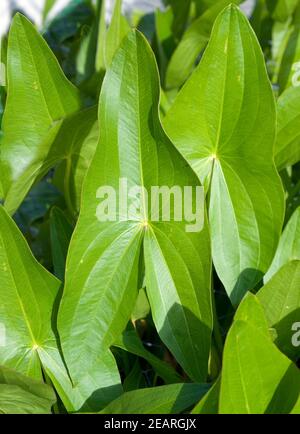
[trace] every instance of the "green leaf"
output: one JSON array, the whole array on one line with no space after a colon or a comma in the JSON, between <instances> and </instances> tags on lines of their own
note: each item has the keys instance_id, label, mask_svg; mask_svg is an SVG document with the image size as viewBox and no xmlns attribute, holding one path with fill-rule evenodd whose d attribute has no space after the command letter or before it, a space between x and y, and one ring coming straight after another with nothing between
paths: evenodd
<instances>
[{"instance_id":1,"label":"green leaf","mask_svg":"<svg viewBox=\"0 0 300 434\"><path fill-rule=\"evenodd\" d=\"M271 0L268 0L268 2L271 6L272 16L274 20L281 21L281 22L285 21L292 15L298 4L298 0L279 0L275 1Z\"/></svg>"},{"instance_id":2,"label":"green leaf","mask_svg":"<svg viewBox=\"0 0 300 434\"><path fill-rule=\"evenodd\" d=\"M205 381L208 373L208 361L210 349L212 328L212 312L210 292L210 277L211 269L210 260L209 239L207 228L192 236L184 231L183 227L161 223L153 226L152 230L146 231L144 243L147 293L151 308L154 322L161 338L193 381Z\"/></svg>"},{"instance_id":3,"label":"green leaf","mask_svg":"<svg viewBox=\"0 0 300 434\"><path fill-rule=\"evenodd\" d=\"M213 385L205 395L200 401L193 409L191 413L192 414L218 414L219 399L221 380L220 376Z\"/></svg>"},{"instance_id":4,"label":"green leaf","mask_svg":"<svg viewBox=\"0 0 300 434\"><path fill-rule=\"evenodd\" d=\"M300 383L300 373L296 366L287 359L275 346L266 332L262 333L261 328L257 327L257 320L248 322L238 319L234 323L229 332L226 340L224 352L219 408L220 414L265 414L290 413L295 406L299 397ZM256 301L258 310L260 309L258 301Z\"/></svg>"},{"instance_id":5,"label":"green leaf","mask_svg":"<svg viewBox=\"0 0 300 434\"><path fill-rule=\"evenodd\" d=\"M106 4L106 0L98 0L97 18L98 22L98 36L97 40L96 63L96 69L98 72L105 69L105 60L104 55L106 36L106 24L105 20Z\"/></svg>"},{"instance_id":6,"label":"green leaf","mask_svg":"<svg viewBox=\"0 0 300 434\"><path fill-rule=\"evenodd\" d=\"M137 390L125 393L119 398L109 404L105 409L100 412L103 414L177 414L182 412L194 404L208 389L208 385L194 384L177 384Z\"/></svg>"},{"instance_id":7,"label":"green leaf","mask_svg":"<svg viewBox=\"0 0 300 434\"><path fill-rule=\"evenodd\" d=\"M0 283L1 300L5 300L0 307L0 317L6 331L6 345L0 348L0 363L16 369L23 374L42 379L39 357L39 348L49 345L54 336L51 327L51 318L53 305L59 288L60 282L39 265L33 257L25 241L15 225L5 212L4 208L0 206L0 262L1 266Z\"/></svg>"},{"instance_id":8,"label":"green leaf","mask_svg":"<svg viewBox=\"0 0 300 434\"><path fill-rule=\"evenodd\" d=\"M13 370L12 370L0 365L0 413L9 414L50 414L52 405L54 405L56 401L56 397L52 388L43 383L22 375Z\"/></svg>"},{"instance_id":9,"label":"green leaf","mask_svg":"<svg viewBox=\"0 0 300 434\"><path fill-rule=\"evenodd\" d=\"M67 370L61 357L56 337L56 326L55 322L56 306L59 295L60 282L43 268L35 259L30 251L26 242L22 235L3 207L0 207L0 299L6 301L0 305L0 321L4 331L5 345L0 347L0 363L21 373L42 380L42 367L52 381L66 408L70 411L78 410L83 407L98 410L119 395L121 391L119 374L114 359L108 353L99 358L97 369L93 372L93 376L86 374L82 376L82 381L73 386L70 380Z\"/></svg>"},{"instance_id":10,"label":"green leaf","mask_svg":"<svg viewBox=\"0 0 300 434\"><path fill-rule=\"evenodd\" d=\"M131 315L131 320L134 322L138 320L146 318L150 311L150 307L148 299L145 291L143 287L141 290L140 288L138 295L134 309Z\"/></svg>"},{"instance_id":11,"label":"green leaf","mask_svg":"<svg viewBox=\"0 0 300 434\"><path fill-rule=\"evenodd\" d=\"M72 216L76 216L80 208L82 185L96 148L98 142L99 130L97 119L97 111L95 107L91 107L74 114L65 120L52 145L48 158L55 164L60 163L56 170L54 178L54 182L64 194L65 199L68 209Z\"/></svg>"},{"instance_id":12,"label":"green leaf","mask_svg":"<svg viewBox=\"0 0 300 434\"><path fill-rule=\"evenodd\" d=\"M83 191L80 217L72 239L67 260L66 283L59 313L58 323L64 356L73 380L78 381L84 372L92 372L99 354L106 353L123 332L133 310L139 287L138 270L142 241L145 236L145 259L147 279L147 291L156 326L164 341L192 377L201 379L206 377L212 325L210 284L211 262L207 226L199 233L194 232L186 233L184 222L176 222L172 213L169 223L152 222L145 199L138 210L132 203L132 195L129 201L129 215L117 206L109 219L103 201L99 203L103 187L113 189L113 198L117 202L127 196L120 186L120 180L127 180L128 188L140 186L151 192L151 186L172 185L197 187L199 181L183 159L169 141L160 124L158 112L159 102L159 80L153 53L140 33L131 31L117 53L103 83L99 107L100 141L86 178ZM157 280L157 273L163 273L162 282L167 284L168 291ZM171 263L176 265L177 271L170 270ZM172 336L180 326L180 334ZM156 273L151 277L152 268ZM81 354L88 355L82 360Z\"/></svg>"},{"instance_id":13,"label":"green leaf","mask_svg":"<svg viewBox=\"0 0 300 434\"><path fill-rule=\"evenodd\" d=\"M264 308L269 327L276 330L276 336L275 343L284 354L296 361L299 357L299 347L295 346L292 338L297 330L294 330L295 324L300 320L300 260L289 262L277 271L263 288L262 287L256 295Z\"/></svg>"},{"instance_id":14,"label":"green leaf","mask_svg":"<svg viewBox=\"0 0 300 434\"><path fill-rule=\"evenodd\" d=\"M294 29L289 20L286 22L275 22L272 27L272 60L274 71L273 70L272 82L276 84L278 83L278 76L283 57L290 37Z\"/></svg>"},{"instance_id":15,"label":"green leaf","mask_svg":"<svg viewBox=\"0 0 300 434\"><path fill-rule=\"evenodd\" d=\"M44 24L46 20L49 13L54 6L56 2L56 0L45 0L42 17L43 18L43 22Z\"/></svg>"},{"instance_id":16,"label":"green leaf","mask_svg":"<svg viewBox=\"0 0 300 434\"><path fill-rule=\"evenodd\" d=\"M122 0L115 0L115 4L112 19L109 27L106 33L106 40L104 53L106 69L110 66L114 56L116 52L120 46L123 40L126 36L130 30L130 27L126 19L121 12Z\"/></svg>"},{"instance_id":17,"label":"green leaf","mask_svg":"<svg viewBox=\"0 0 300 434\"><path fill-rule=\"evenodd\" d=\"M165 10L157 9L155 12L155 44L157 51L158 67L159 65L160 76L162 84L164 84L165 78L166 69L170 58L173 52L176 47L176 43L172 28L172 26L174 19L174 14L172 9L169 7Z\"/></svg>"},{"instance_id":18,"label":"green leaf","mask_svg":"<svg viewBox=\"0 0 300 434\"><path fill-rule=\"evenodd\" d=\"M251 293L247 293L239 307L234 317L234 321L239 321L237 320L243 321L249 324L258 329L261 333L266 335L269 339L270 336L268 328L268 324L263 307L258 301L256 297Z\"/></svg>"},{"instance_id":19,"label":"green leaf","mask_svg":"<svg viewBox=\"0 0 300 434\"><path fill-rule=\"evenodd\" d=\"M292 27L292 31L287 35L288 37L286 44L284 53L281 59L281 62L278 74L278 83L280 92L282 92L286 89L290 87L294 87L299 86L300 80L299 66L300 52L300 27L299 23Z\"/></svg>"},{"instance_id":20,"label":"green leaf","mask_svg":"<svg viewBox=\"0 0 300 434\"><path fill-rule=\"evenodd\" d=\"M95 18L85 38L82 40L77 58L77 72L78 76L77 80L81 83L92 78L96 71L99 73L99 82L101 75L105 72L104 54L106 30L105 15L106 10L105 5L105 0L97 0Z\"/></svg>"},{"instance_id":21,"label":"green leaf","mask_svg":"<svg viewBox=\"0 0 300 434\"><path fill-rule=\"evenodd\" d=\"M300 133L299 129L300 119L300 87L291 87L284 92L279 98L277 104L277 136L275 146L275 162L278 169L280 171L289 166L296 164L300 159Z\"/></svg>"},{"instance_id":22,"label":"green leaf","mask_svg":"<svg viewBox=\"0 0 300 434\"><path fill-rule=\"evenodd\" d=\"M264 277L264 283L268 282L273 275L284 265L288 263L289 261L299 259L300 261L300 206L294 212L292 216L288 222L283 232L275 255L272 263L268 271Z\"/></svg>"},{"instance_id":23,"label":"green leaf","mask_svg":"<svg viewBox=\"0 0 300 434\"><path fill-rule=\"evenodd\" d=\"M180 87L190 75L195 65L197 59L208 42L213 24L217 16L228 4L233 3L239 4L242 0L221 0L211 6L196 20L192 24L185 32L169 63L166 76L166 88L173 88Z\"/></svg>"},{"instance_id":24,"label":"green leaf","mask_svg":"<svg viewBox=\"0 0 300 434\"><path fill-rule=\"evenodd\" d=\"M124 392L128 392L134 390L141 389L147 387L146 382L146 380L142 370L138 359L136 359L136 360L129 374L128 374L124 380L123 385Z\"/></svg>"},{"instance_id":25,"label":"green leaf","mask_svg":"<svg viewBox=\"0 0 300 434\"><path fill-rule=\"evenodd\" d=\"M144 359L151 365L156 372L158 376L164 380L168 384L174 383L178 383L183 380L180 375L170 366L166 362L162 361L150 352L145 349L140 339L135 331L124 331L120 338L115 341L114 345L120 348Z\"/></svg>"},{"instance_id":26,"label":"green leaf","mask_svg":"<svg viewBox=\"0 0 300 434\"><path fill-rule=\"evenodd\" d=\"M180 39L186 27L188 21L190 10L191 4L191 0L184 0L186 1L178 0L167 0L167 5L168 3L171 7L173 12L174 19L172 25L172 30L176 38Z\"/></svg>"},{"instance_id":27,"label":"green leaf","mask_svg":"<svg viewBox=\"0 0 300 434\"><path fill-rule=\"evenodd\" d=\"M51 210L50 221L50 225L51 247L53 262L54 270L56 277L63 281L64 279L65 265L67 254L68 249L71 237L73 230L73 228L63 212L59 208L55 207Z\"/></svg>"},{"instance_id":28,"label":"green leaf","mask_svg":"<svg viewBox=\"0 0 300 434\"><path fill-rule=\"evenodd\" d=\"M263 55L256 38L247 20L237 7L231 5L220 14L216 21L209 44L199 66L183 88L166 116L164 124L170 138L195 171L209 192L209 219L211 230L213 257L215 268L230 297L233 304L238 304L247 290L253 288L267 270L274 255L281 231L284 213L283 189L273 161L273 147L275 135L275 105L271 87L266 72Z\"/></svg>"},{"instance_id":29,"label":"green leaf","mask_svg":"<svg viewBox=\"0 0 300 434\"><path fill-rule=\"evenodd\" d=\"M65 117L80 108L79 93L65 77L55 57L43 39L28 20L18 13L13 20L9 35L7 62L8 90L6 106L2 124L3 136L0 146L1 152L1 181L5 198L5 207L11 214L17 209L35 180L47 171L50 164L47 157L52 143Z\"/></svg>"},{"instance_id":30,"label":"green leaf","mask_svg":"<svg viewBox=\"0 0 300 434\"><path fill-rule=\"evenodd\" d=\"M45 35L47 41L50 41L50 45L54 47L55 51L65 50L66 46L62 45L65 42L79 36L85 26L89 26L94 18L94 11L92 2L85 0L70 0L65 6L47 25Z\"/></svg>"}]
</instances>

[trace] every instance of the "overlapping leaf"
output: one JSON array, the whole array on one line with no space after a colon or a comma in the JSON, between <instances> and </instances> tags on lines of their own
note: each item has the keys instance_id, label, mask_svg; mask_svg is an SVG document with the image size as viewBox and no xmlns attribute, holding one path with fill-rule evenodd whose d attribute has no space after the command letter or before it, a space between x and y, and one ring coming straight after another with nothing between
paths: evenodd
<instances>
[{"instance_id":1,"label":"overlapping leaf","mask_svg":"<svg viewBox=\"0 0 300 434\"><path fill-rule=\"evenodd\" d=\"M275 163L279 171L289 166L297 163L300 159L300 133L299 129L300 119L300 87L291 87L284 92L279 98L277 104L277 136L275 146Z\"/></svg>"},{"instance_id":2,"label":"overlapping leaf","mask_svg":"<svg viewBox=\"0 0 300 434\"><path fill-rule=\"evenodd\" d=\"M80 108L79 94L71 83L67 81L55 57L43 39L28 20L21 15L17 14L12 23L9 36L7 63L8 91L6 106L2 124L3 134L0 147L1 153L1 180L3 193L5 197L5 205L9 212L14 212L22 201L35 180L49 169L51 165L47 158L52 143L65 117Z\"/></svg>"},{"instance_id":3,"label":"overlapping leaf","mask_svg":"<svg viewBox=\"0 0 300 434\"><path fill-rule=\"evenodd\" d=\"M126 19L122 14L121 8L122 4L122 0L115 0L114 10L111 22L109 27L106 33L104 53L105 63L107 69L110 65L116 52L120 45L121 45L122 41L130 30L130 27Z\"/></svg>"},{"instance_id":4,"label":"overlapping leaf","mask_svg":"<svg viewBox=\"0 0 300 434\"><path fill-rule=\"evenodd\" d=\"M54 272L57 278L63 281L65 272L65 265L67 254L68 249L73 229L72 225L70 223L63 212L58 208L54 207L51 211L50 222L51 249L53 262Z\"/></svg>"},{"instance_id":5,"label":"overlapping leaf","mask_svg":"<svg viewBox=\"0 0 300 434\"><path fill-rule=\"evenodd\" d=\"M182 412L194 404L208 389L208 385L192 384L175 384L177 385L159 386L161 387L143 389L129 392L126 393L108 405L105 409L100 412L103 414L177 414Z\"/></svg>"},{"instance_id":6,"label":"overlapping leaf","mask_svg":"<svg viewBox=\"0 0 300 434\"><path fill-rule=\"evenodd\" d=\"M43 383L22 375L13 370L0 366L0 414L47 414L51 413L51 407L56 403L56 397L52 388Z\"/></svg>"},{"instance_id":7,"label":"overlapping leaf","mask_svg":"<svg viewBox=\"0 0 300 434\"><path fill-rule=\"evenodd\" d=\"M284 206L282 186L273 162L273 147L275 135L275 108L274 99L266 71L263 56L255 36L243 14L233 5L223 11L216 21L208 47L199 66L183 88L166 116L165 127L170 138L193 168L209 192L209 217L211 229L213 257L216 270L234 304L238 303L247 289L252 288L267 270L273 257L282 227Z\"/></svg>"},{"instance_id":8,"label":"overlapping leaf","mask_svg":"<svg viewBox=\"0 0 300 434\"><path fill-rule=\"evenodd\" d=\"M282 22L287 20L293 13L298 4L298 0L276 0L278 1L267 0L267 4L268 4L271 11L274 19Z\"/></svg>"},{"instance_id":9,"label":"overlapping leaf","mask_svg":"<svg viewBox=\"0 0 300 434\"><path fill-rule=\"evenodd\" d=\"M264 277L264 281L266 282L284 265L293 260L300 260L300 206L294 212L285 228L283 232L275 255L271 265L268 271Z\"/></svg>"},{"instance_id":10,"label":"overlapping leaf","mask_svg":"<svg viewBox=\"0 0 300 434\"><path fill-rule=\"evenodd\" d=\"M81 199L81 194L83 181L92 159L98 142L99 130L97 119L97 109L94 107L80 111L67 118L64 122L53 142L49 155L49 159L53 165L60 163L56 171L54 178L54 182L64 194L65 200L69 210L72 215L76 215L79 211Z\"/></svg>"},{"instance_id":11,"label":"overlapping leaf","mask_svg":"<svg viewBox=\"0 0 300 434\"><path fill-rule=\"evenodd\" d=\"M143 345L136 332L137 331L125 331L122 335L114 344L116 346L147 360L156 372L158 376L162 378L167 384L178 383L182 380L179 374L177 374L175 370L165 362L161 360L145 349Z\"/></svg>"},{"instance_id":12,"label":"overlapping leaf","mask_svg":"<svg viewBox=\"0 0 300 434\"><path fill-rule=\"evenodd\" d=\"M192 71L197 59L207 44L208 42L213 24L217 16L228 4L233 3L239 4L242 0L221 0L212 5L196 20L192 24L185 32L169 63L166 75L166 88L173 88L180 87L190 75Z\"/></svg>"},{"instance_id":13,"label":"overlapping leaf","mask_svg":"<svg viewBox=\"0 0 300 434\"><path fill-rule=\"evenodd\" d=\"M280 59L281 60L277 78L280 93L286 89L290 87L295 87L299 86L300 80L299 70L300 42L300 5L297 1L297 7L293 17L289 19L289 24L288 29L282 43L282 51Z\"/></svg>"},{"instance_id":14,"label":"overlapping leaf","mask_svg":"<svg viewBox=\"0 0 300 434\"><path fill-rule=\"evenodd\" d=\"M274 414L296 412L299 407L300 373L296 366L280 352L272 342L267 330L262 333L263 323L261 323L261 328L257 328L258 322L256 318L252 321L245 321L237 318L230 330L227 337L224 354L219 407L219 412L228 414ZM253 296L249 296L243 303L255 303L259 318L262 314L262 308Z\"/></svg>"},{"instance_id":15,"label":"overlapping leaf","mask_svg":"<svg viewBox=\"0 0 300 434\"><path fill-rule=\"evenodd\" d=\"M296 362L300 355L300 349L294 342L292 337L297 331L296 326L300 319L300 260L295 260L287 263L274 274L264 287L259 290L257 296L264 308L266 317L268 321L269 327L275 329L276 333L275 342L279 349Z\"/></svg>"},{"instance_id":16,"label":"overlapping leaf","mask_svg":"<svg viewBox=\"0 0 300 434\"><path fill-rule=\"evenodd\" d=\"M218 414L219 400L221 378L219 377L213 385L205 395L200 401L193 409L191 413L194 414Z\"/></svg>"},{"instance_id":17,"label":"overlapping leaf","mask_svg":"<svg viewBox=\"0 0 300 434\"><path fill-rule=\"evenodd\" d=\"M119 199L128 198L120 186L120 181L126 179L129 188L141 186L150 192L152 186L198 186L198 180L163 132L158 116L159 94L159 84L157 70L153 55L145 40L139 33L131 32L117 53L103 83L99 106L100 142L86 178L83 192L81 213L78 224L73 235L67 261L66 284L59 314L59 328L64 356L73 380L78 381L84 373L93 371L99 354L107 353L124 329L134 307L139 287L138 276L138 266L143 238L145 247L146 286L155 323L161 337L190 376L201 382L206 377L212 324L210 301L210 274L211 270L209 240L206 226L198 233L185 233L185 222L174 221L174 215L170 216L170 222L151 222L150 207L146 206L145 196L140 208L132 207L133 195L129 200L127 214L119 204ZM100 187L113 188L117 205L109 219L107 205L103 206Z\"/></svg>"},{"instance_id":18,"label":"overlapping leaf","mask_svg":"<svg viewBox=\"0 0 300 434\"><path fill-rule=\"evenodd\" d=\"M42 367L51 379L67 409L71 411L77 410L84 406L91 409L99 409L121 393L119 374L114 359L108 355L103 355L92 375L83 375L81 384L72 385L58 347L56 335L56 306L59 294L60 282L43 268L34 258L21 234L4 209L0 206L0 298L6 302L0 304L0 321L5 332L5 345L0 346L0 364L17 370L17 372L42 380Z\"/></svg>"}]
</instances>

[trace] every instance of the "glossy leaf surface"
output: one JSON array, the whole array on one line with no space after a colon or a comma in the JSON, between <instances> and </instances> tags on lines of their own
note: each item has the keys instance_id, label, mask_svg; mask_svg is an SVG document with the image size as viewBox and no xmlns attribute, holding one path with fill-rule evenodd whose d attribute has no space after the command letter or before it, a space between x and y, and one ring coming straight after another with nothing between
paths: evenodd
<instances>
[{"instance_id":1,"label":"glossy leaf surface","mask_svg":"<svg viewBox=\"0 0 300 434\"><path fill-rule=\"evenodd\" d=\"M230 6L223 11L216 20L209 44L199 66L183 88L167 114L164 125L168 134L179 150L193 168L209 193L209 220L211 228L213 259L216 270L227 291L233 304L237 304L247 290L253 287L267 270L273 257L282 227L284 206L282 186L273 162L273 147L275 135L275 110L274 99L265 68L263 56L256 38L245 17L235 6Z\"/></svg>"}]
</instances>

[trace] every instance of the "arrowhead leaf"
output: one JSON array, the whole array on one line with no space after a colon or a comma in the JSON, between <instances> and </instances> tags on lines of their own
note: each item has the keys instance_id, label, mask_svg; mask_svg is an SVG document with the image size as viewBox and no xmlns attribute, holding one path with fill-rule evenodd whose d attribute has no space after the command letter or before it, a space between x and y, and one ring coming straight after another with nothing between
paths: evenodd
<instances>
[{"instance_id":1,"label":"arrowhead leaf","mask_svg":"<svg viewBox=\"0 0 300 434\"><path fill-rule=\"evenodd\" d=\"M107 213L98 206L97 194L100 188L108 186L114 190L117 202L124 196L120 186L120 179L127 179L128 187L141 186L150 191L152 186L170 185L185 186L198 186L199 182L194 174L169 141L160 124L158 112L159 100L159 80L153 53L144 38L137 32L131 32L125 39L105 77L99 102L100 141L85 181L82 199L82 206L78 224L73 235L67 260L66 283L59 313L58 325L63 351L72 379L76 381L86 372L93 372L98 355L106 353L123 332L133 310L138 292L138 266L143 239L145 244L145 264L147 279L147 290L156 326L161 337L190 376L201 381L206 378L212 326L210 283L211 268L209 238L206 225L200 233L184 233L184 222L175 222L173 214L170 222L164 224L152 222L145 199L140 209L131 209L128 216L118 209L115 221L103 221ZM154 277L161 271L165 276L163 282L167 285L168 291L153 278L150 270L155 270ZM179 269L174 272L169 270L172 260ZM180 333L173 336L176 326L180 321ZM82 359L82 353L88 356Z\"/></svg>"},{"instance_id":2,"label":"arrowhead leaf","mask_svg":"<svg viewBox=\"0 0 300 434\"><path fill-rule=\"evenodd\" d=\"M6 301L0 305L0 322L5 331L5 345L0 347L0 364L15 369L20 373L42 380L42 368L46 371L56 388L64 404L69 411L75 411L85 406L91 409L99 409L118 396L121 392L119 375L115 361L109 354L105 354L98 362L97 368L92 375L82 375L82 382L73 386L60 353L55 332L55 312L60 282L43 268L35 259L22 235L3 207L0 206L0 299Z\"/></svg>"},{"instance_id":3,"label":"arrowhead leaf","mask_svg":"<svg viewBox=\"0 0 300 434\"><path fill-rule=\"evenodd\" d=\"M235 6L230 6L223 11L216 20L209 44L199 66L183 88L167 114L164 125L170 138L195 171L209 192L209 219L211 230L213 259L216 270L230 297L233 304L238 304L247 290L254 287L269 267L278 242L283 220L284 206L283 189L273 162L273 147L275 135L275 108L274 99L267 75L263 56L257 40L246 18Z\"/></svg>"},{"instance_id":4,"label":"arrowhead leaf","mask_svg":"<svg viewBox=\"0 0 300 434\"><path fill-rule=\"evenodd\" d=\"M184 83L191 73L199 56L208 43L213 24L217 16L223 9L231 3L239 4L242 0L221 0L210 6L201 16L197 18L185 32L181 40L172 56L167 69L166 78L166 87L171 89L179 87Z\"/></svg>"},{"instance_id":5,"label":"arrowhead leaf","mask_svg":"<svg viewBox=\"0 0 300 434\"><path fill-rule=\"evenodd\" d=\"M1 177L5 198L5 206L11 214L17 209L35 180L47 171L49 164L47 156L53 141L65 117L76 111L80 108L79 94L75 87L66 79L53 53L31 23L24 16L17 14L14 18L10 29L8 45L7 62L7 74L8 80L6 105L2 123L3 135L0 146L1 152Z\"/></svg>"}]
</instances>

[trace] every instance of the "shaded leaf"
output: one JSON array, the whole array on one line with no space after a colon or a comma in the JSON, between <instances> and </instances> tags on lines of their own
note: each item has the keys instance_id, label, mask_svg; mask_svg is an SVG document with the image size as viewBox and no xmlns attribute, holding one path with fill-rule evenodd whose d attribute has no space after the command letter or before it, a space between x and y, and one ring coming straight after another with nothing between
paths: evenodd
<instances>
[{"instance_id":1,"label":"shaded leaf","mask_svg":"<svg viewBox=\"0 0 300 434\"><path fill-rule=\"evenodd\" d=\"M95 107L91 107L74 114L66 119L63 124L52 145L49 159L56 164L60 163L56 170L54 178L54 182L64 194L65 200L69 210L72 216L76 216L79 212L81 200L82 185L96 148L98 142L99 130L97 119L97 111Z\"/></svg>"},{"instance_id":2,"label":"shaded leaf","mask_svg":"<svg viewBox=\"0 0 300 434\"><path fill-rule=\"evenodd\" d=\"M253 321L247 322L237 319L234 323L229 332L225 343L219 407L219 412L229 414L264 414L291 413L299 398L300 382L300 373L296 366L287 359L276 347L269 336L261 331ZM256 308L260 309L258 301Z\"/></svg>"},{"instance_id":3,"label":"shaded leaf","mask_svg":"<svg viewBox=\"0 0 300 434\"><path fill-rule=\"evenodd\" d=\"M105 64L107 69L110 65L117 50L120 46L123 40L130 30L130 27L126 19L122 14L121 9L122 4L122 0L115 0L115 4L112 19L109 27L106 33L106 39L104 52Z\"/></svg>"},{"instance_id":4,"label":"shaded leaf","mask_svg":"<svg viewBox=\"0 0 300 434\"><path fill-rule=\"evenodd\" d=\"M275 273L262 289L256 295L264 308L269 327L275 329L276 333L275 342L279 349L296 362L300 355L300 351L299 347L295 346L292 337L297 330L293 328L300 318L300 261L292 261L287 263Z\"/></svg>"},{"instance_id":5,"label":"shaded leaf","mask_svg":"<svg viewBox=\"0 0 300 434\"><path fill-rule=\"evenodd\" d=\"M221 380L219 377L216 381L200 401L193 409L191 413L192 414L218 414L219 399Z\"/></svg>"},{"instance_id":6,"label":"shaded leaf","mask_svg":"<svg viewBox=\"0 0 300 434\"><path fill-rule=\"evenodd\" d=\"M51 408L56 401L56 397L54 391L47 385L43 383L22 375L13 370L12 370L0 365L0 413L11 414L47 414L51 413Z\"/></svg>"},{"instance_id":7,"label":"shaded leaf","mask_svg":"<svg viewBox=\"0 0 300 434\"><path fill-rule=\"evenodd\" d=\"M272 263L268 271L264 277L264 283L268 282L273 275L284 265L293 260L300 259L300 206L294 212L287 224L283 232L275 255Z\"/></svg>"},{"instance_id":8,"label":"shaded leaf","mask_svg":"<svg viewBox=\"0 0 300 434\"><path fill-rule=\"evenodd\" d=\"M194 384L177 384L173 385L163 386L138 390L125 393L119 398L108 405L105 409L100 412L103 414L177 414L182 412L194 404L208 389L208 385Z\"/></svg>"},{"instance_id":9,"label":"shaded leaf","mask_svg":"<svg viewBox=\"0 0 300 434\"><path fill-rule=\"evenodd\" d=\"M51 210L50 221L50 225L51 247L53 262L54 270L56 277L63 281L64 279L65 265L67 254L68 249L71 237L73 230L73 228L63 212L59 208L55 207Z\"/></svg>"},{"instance_id":10,"label":"shaded leaf","mask_svg":"<svg viewBox=\"0 0 300 434\"><path fill-rule=\"evenodd\" d=\"M272 16L274 20L281 21L286 21L293 13L298 3L298 0L276 0L278 1L267 0L267 2L272 12Z\"/></svg>"},{"instance_id":11,"label":"shaded leaf","mask_svg":"<svg viewBox=\"0 0 300 434\"><path fill-rule=\"evenodd\" d=\"M300 119L300 87L291 87L284 92L279 98L277 104L277 136L275 146L275 162L279 171L300 161L300 133L299 129Z\"/></svg>"},{"instance_id":12,"label":"shaded leaf","mask_svg":"<svg viewBox=\"0 0 300 434\"><path fill-rule=\"evenodd\" d=\"M120 338L115 341L114 345L140 357L146 360L153 368L156 372L158 376L162 378L167 384L175 383L179 383L182 379L180 375L170 366L166 362L162 361L150 352L145 349L141 341L135 331L125 331Z\"/></svg>"},{"instance_id":13,"label":"shaded leaf","mask_svg":"<svg viewBox=\"0 0 300 434\"><path fill-rule=\"evenodd\" d=\"M121 391L119 374L113 357L107 354L98 359L98 364L92 375L86 374L82 376L82 381L73 386L61 356L55 333L55 319L57 298L59 294L60 282L43 268L35 259L29 249L25 240L14 223L7 214L3 207L0 207L0 299L5 300L0 306L0 321L5 331L5 346L0 346L0 364L14 369L23 374L42 380L42 366L53 383L65 406L70 411L75 411L85 406L90 409L98 410L119 395Z\"/></svg>"}]
</instances>

